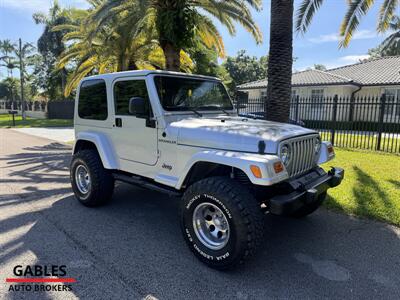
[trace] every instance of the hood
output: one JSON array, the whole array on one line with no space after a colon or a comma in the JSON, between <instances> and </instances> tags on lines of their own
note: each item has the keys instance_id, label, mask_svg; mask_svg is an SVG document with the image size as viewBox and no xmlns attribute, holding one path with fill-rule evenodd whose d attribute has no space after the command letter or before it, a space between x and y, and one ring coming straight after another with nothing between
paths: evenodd
<instances>
[{"instance_id":1,"label":"hood","mask_svg":"<svg viewBox=\"0 0 400 300\"><path fill-rule=\"evenodd\" d=\"M201 118L191 117L172 122L168 125L177 133L177 144L200 147L218 149L232 151L238 151L256 153L258 152L258 145L260 141L265 141L265 153L277 153L279 142L292 137L316 133L315 131L295 125L261 120L256 120L242 117L230 116L216 116L218 117Z\"/></svg>"}]
</instances>

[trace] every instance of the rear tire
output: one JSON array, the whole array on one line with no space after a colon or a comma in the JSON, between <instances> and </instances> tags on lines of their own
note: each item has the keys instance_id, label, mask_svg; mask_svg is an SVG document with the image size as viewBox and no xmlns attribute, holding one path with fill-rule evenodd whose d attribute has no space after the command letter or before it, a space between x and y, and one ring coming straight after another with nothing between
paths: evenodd
<instances>
[{"instance_id":1,"label":"rear tire","mask_svg":"<svg viewBox=\"0 0 400 300\"><path fill-rule=\"evenodd\" d=\"M211 177L200 181L190 186L183 195L181 210L181 225L184 237L190 249L200 261L215 269L226 269L231 268L241 263L253 255L260 244L264 233L264 216L256 200L246 187L229 178L223 177Z\"/></svg>"},{"instance_id":2,"label":"rear tire","mask_svg":"<svg viewBox=\"0 0 400 300\"><path fill-rule=\"evenodd\" d=\"M291 217L298 218L302 218L307 216L311 214L317 210L321 205L325 199L327 195L327 192L324 192L319 195L317 201L309 205L306 205L301 208L292 214Z\"/></svg>"},{"instance_id":3,"label":"rear tire","mask_svg":"<svg viewBox=\"0 0 400 300\"><path fill-rule=\"evenodd\" d=\"M82 150L73 155L70 167L70 177L72 188L76 197L79 201L82 204L89 207L93 207L102 205L109 201L112 197L114 186L114 180L110 171L104 168L100 158L96 150L86 149L88 150Z\"/></svg>"}]
</instances>

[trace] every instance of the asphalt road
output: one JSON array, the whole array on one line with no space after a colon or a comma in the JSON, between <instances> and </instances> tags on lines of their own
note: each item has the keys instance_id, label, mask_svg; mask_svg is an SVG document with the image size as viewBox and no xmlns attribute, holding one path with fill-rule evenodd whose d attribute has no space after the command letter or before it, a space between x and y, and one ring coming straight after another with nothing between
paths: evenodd
<instances>
[{"instance_id":1,"label":"asphalt road","mask_svg":"<svg viewBox=\"0 0 400 300\"><path fill-rule=\"evenodd\" d=\"M5 129L0 130L0 297L10 299L33 298L130 299L146 298L173 299L202 299L213 298L246 299L285 298L309 298L400 299L400 232L398 228L375 222L358 219L330 212L322 209L305 220L295 220L271 216L266 216L266 239L257 257L234 271L221 272L210 269L200 263L188 250L181 235L177 214L178 199L123 184L118 184L113 201L108 206L92 209L83 207L72 196L68 175L68 165L70 158L70 147L44 139ZM10 284L5 282L5 278L12 277L13 266L18 265L66 265L68 276L78 279L69 292L17 292L9 291Z\"/></svg>"}]
</instances>

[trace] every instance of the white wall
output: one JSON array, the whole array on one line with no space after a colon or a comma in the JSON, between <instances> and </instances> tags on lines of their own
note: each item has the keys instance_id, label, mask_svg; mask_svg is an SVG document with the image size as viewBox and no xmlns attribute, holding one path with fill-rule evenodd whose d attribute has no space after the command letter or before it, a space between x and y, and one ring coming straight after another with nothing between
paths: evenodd
<instances>
[{"instance_id":1,"label":"white wall","mask_svg":"<svg viewBox=\"0 0 400 300\"><path fill-rule=\"evenodd\" d=\"M261 97L261 91L265 89L248 89L246 90L240 90L247 93L248 93L249 97L247 98L252 99L257 99Z\"/></svg>"},{"instance_id":2,"label":"white wall","mask_svg":"<svg viewBox=\"0 0 400 300\"><path fill-rule=\"evenodd\" d=\"M301 97L310 97L311 95L311 91L314 89L324 89L324 97L333 97L334 95L338 95L339 97L348 96L350 97L352 92L357 89L357 86L344 85L342 86L326 86L304 87L293 87L292 90L294 90L296 94L297 95ZM266 88L262 88L258 89L253 89L241 90L248 93L249 95L249 99L259 98L261 97L261 93L262 91L266 91Z\"/></svg>"}]
</instances>

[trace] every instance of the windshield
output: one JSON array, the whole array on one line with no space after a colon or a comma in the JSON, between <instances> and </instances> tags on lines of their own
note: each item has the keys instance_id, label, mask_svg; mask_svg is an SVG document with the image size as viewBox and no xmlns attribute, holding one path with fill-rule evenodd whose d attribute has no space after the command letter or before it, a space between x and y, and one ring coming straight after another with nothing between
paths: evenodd
<instances>
[{"instance_id":1,"label":"windshield","mask_svg":"<svg viewBox=\"0 0 400 300\"><path fill-rule=\"evenodd\" d=\"M233 109L230 99L222 83L217 81L200 79L166 76L157 76L154 78L158 94L160 100L163 108L168 111L179 111L202 110L229 110Z\"/></svg>"}]
</instances>

